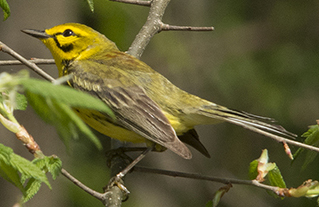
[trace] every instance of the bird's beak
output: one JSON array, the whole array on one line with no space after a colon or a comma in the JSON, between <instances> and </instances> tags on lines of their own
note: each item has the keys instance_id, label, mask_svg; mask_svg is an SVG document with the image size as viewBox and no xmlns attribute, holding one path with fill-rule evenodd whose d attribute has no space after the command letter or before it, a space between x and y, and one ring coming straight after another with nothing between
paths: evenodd
<instances>
[{"instance_id":1,"label":"bird's beak","mask_svg":"<svg viewBox=\"0 0 319 207\"><path fill-rule=\"evenodd\" d=\"M20 30L23 32L36 38L41 39L47 39L52 37L53 36L49 35L44 31L37 30L31 29L27 29L23 30Z\"/></svg>"}]
</instances>

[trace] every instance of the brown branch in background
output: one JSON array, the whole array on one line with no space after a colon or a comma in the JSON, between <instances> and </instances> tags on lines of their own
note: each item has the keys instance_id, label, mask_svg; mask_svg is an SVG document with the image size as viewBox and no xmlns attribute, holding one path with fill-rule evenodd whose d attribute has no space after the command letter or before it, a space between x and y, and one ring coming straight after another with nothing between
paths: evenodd
<instances>
[{"instance_id":1,"label":"brown branch in background","mask_svg":"<svg viewBox=\"0 0 319 207\"><path fill-rule=\"evenodd\" d=\"M50 76L50 75L46 73L34 63L31 62L26 59L14 51L6 45L4 43L0 42L0 50L10 55L21 62L28 67L34 71L45 79L52 82L52 81L56 80Z\"/></svg>"},{"instance_id":2,"label":"brown branch in background","mask_svg":"<svg viewBox=\"0 0 319 207\"><path fill-rule=\"evenodd\" d=\"M118 2L122 3L133 4L141 6L149 6L147 7L151 6L151 2L153 1L149 1L135 0L109 0L111 1Z\"/></svg>"},{"instance_id":3,"label":"brown branch in background","mask_svg":"<svg viewBox=\"0 0 319 207\"><path fill-rule=\"evenodd\" d=\"M147 19L145 23L137 35L127 52L131 55L132 55L139 59L153 36L160 31L161 24L163 15L164 15L165 10L168 5L170 1L171 0L153 0L151 4L150 10Z\"/></svg>"},{"instance_id":4,"label":"brown branch in background","mask_svg":"<svg viewBox=\"0 0 319 207\"><path fill-rule=\"evenodd\" d=\"M27 60L32 63L38 64L42 65L40 64L55 64L55 63L54 59L40 59L34 58L30 60ZM13 65L23 65L25 64L18 60L3 60L5 61L0 61L0 66Z\"/></svg>"},{"instance_id":5,"label":"brown branch in background","mask_svg":"<svg viewBox=\"0 0 319 207\"><path fill-rule=\"evenodd\" d=\"M213 31L214 29L214 27L200 27L184 26L179 26L166 24L162 23L160 29L159 33L161 31L174 31L172 30L179 31Z\"/></svg>"},{"instance_id":6,"label":"brown branch in background","mask_svg":"<svg viewBox=\"0 0 319 207\"><path fill-rule=\"evenodd\" d=\"M163 31L175 30L186 31L211 31L215 29L212 27L201 27L181 26L177 26L166 24L163 23L162 20L165 10L168 5L170 1L171 0L153 0L151 3L149 14L147 18L147 20L134 40L131 46L127 52L137 58L140 58L143 52L151 39L155 34L160 32Z\"/></svg>"}]
</instances>

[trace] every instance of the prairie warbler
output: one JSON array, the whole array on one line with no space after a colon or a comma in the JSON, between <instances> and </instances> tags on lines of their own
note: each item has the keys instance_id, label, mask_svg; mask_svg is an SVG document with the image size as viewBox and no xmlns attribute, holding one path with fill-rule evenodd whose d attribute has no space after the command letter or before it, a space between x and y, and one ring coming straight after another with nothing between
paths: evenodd
<instances>
[{"instance_id":1,"label":"prairie warbler","mask_svg":"<svg viewBox=\"0 0 319 207\"><path fill-rule=\"evenodd\" d=\"M119 50L114 43L98 32L87 26L75 23L66 23L43 31L35 30L22 30L26 33L41 40L51 52L55 60L60 76L73 74L72 79L67 82L71 87L88 93L104 101L113 111L116 117L116 121L101 112L85 109L75 109L76 113L90 126L103 134L115 139L137 143L142 142L157 144L158 150L167 148L186 159L190 159L192 155L190 151L183 143L189 144L209 158L209 154L201 143L193 126L199 125L214 124L225 121L242 126L282 135L289 136L294 136L280 126L269 123L271 119L258 116L226 108L188 93L177 87L160 74L155 71L146 64L134 57Z\"/></svg>"}]
</instances>

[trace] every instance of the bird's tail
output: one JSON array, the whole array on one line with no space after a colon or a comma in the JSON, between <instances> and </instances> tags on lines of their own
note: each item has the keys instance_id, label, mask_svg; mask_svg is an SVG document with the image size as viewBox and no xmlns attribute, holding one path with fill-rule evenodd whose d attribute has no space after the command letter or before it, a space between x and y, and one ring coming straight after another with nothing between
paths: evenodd
<instances>
[{"instance_id":1,"label":"bird's tail","mask_svg":"<svg viewBox=\"0 0 319 207\"><path fill-rule=\"evenodd\" d=\"M274 119L260 116L241 111L234 110L224 107L213 104L205 105L200 107L196 113L216 120L224 121L235 124L259 133L264 133L264 132L273 134L286 137L294 138L298 136L288 131L281 126L276 124Z\"/></svg>"}]
</instances>

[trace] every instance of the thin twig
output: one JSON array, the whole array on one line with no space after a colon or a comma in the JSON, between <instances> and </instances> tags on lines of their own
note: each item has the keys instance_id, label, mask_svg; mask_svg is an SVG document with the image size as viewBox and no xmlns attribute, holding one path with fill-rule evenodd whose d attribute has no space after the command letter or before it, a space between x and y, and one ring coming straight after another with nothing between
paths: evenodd
<instances>
[{"instance_id":1,"label":"thin twig","mask_svg":"<svg viewBox=\"0 0 319 207\"><path fill-rule=\"evenodd\" d=\"M0 50L10 55L16 59L20 61L25 65L47 80L52 82L52 81L56 80L50 76L50 75L46 73L34 63L31 62L26 59L17 53L6 45L4 43L0 42Z\"/></svg>"},{"instance_id":2,"label":"thin twig","mask_svg":"<svg viewBox=\"0 0 319 207\"><path fill-rule=\"evenodd\" d=\"M37 64L55 64L55 63L54 59L32 59L27 61L29 61L29 62ZM23 65L25 64L18 60L3 60L5 61L0 61L0 66L11 65Z\"/></svg>"},{"instance_id":3,"label":"thin twig","mask_svg":"<svg viewBox=\"0 0 319 207\"><path fill-rule=\"evenodd\" d=\"M100 200L103 200L104 198L104 194L98 192L93 190L82 183L74 177L64 169L62 167L61 174L71 181L76 185L82 189L89 194L96 198Z\"/></svg>"},{"instance_id":4,"label":"thin twig","mask_svg":"<svg viewBox=\"0 0 319 207\"><path fill-rule=\"evenodd\" d=\"M147 7L151 6L151 1L147 1L135 0L109 0L111 1L125 3L129 4L133 4L143 6L149 6Z\"/></svg>"},{"instance_id":5,"label":"thin twig","mask_svg":"<svg viewBox=\"0 0 319 207\"><path fill-rule=\"evenodd\" d=\"M146 168L148 167L135 166L134 171L139 172L149 173L156 174L165 175L173 177L178 177L189 178L199 180L204 180L208 181L217 182L225 184L234 184L249 185L258 187L263 189L270 190L276 193L278 191L279 187L267 185L259 182L255 180L243 180L231 178L223 178L217 177L207 176L196 174L173 171L171 171L158 169Z\"/></svg>"},{"instance_id":6,"label":"thin twig","mask_svg":"<svg viewBox=\"0 0 319 207\"><path fill-rule=\"evenodd\" d=\"M161 31L174 31L172 30L179 31L213 31L214 29L214 27L201 27L185 26L179 26L166 24L162 23L161 26L159 33Z\"/></svg>"}]
</instances>

